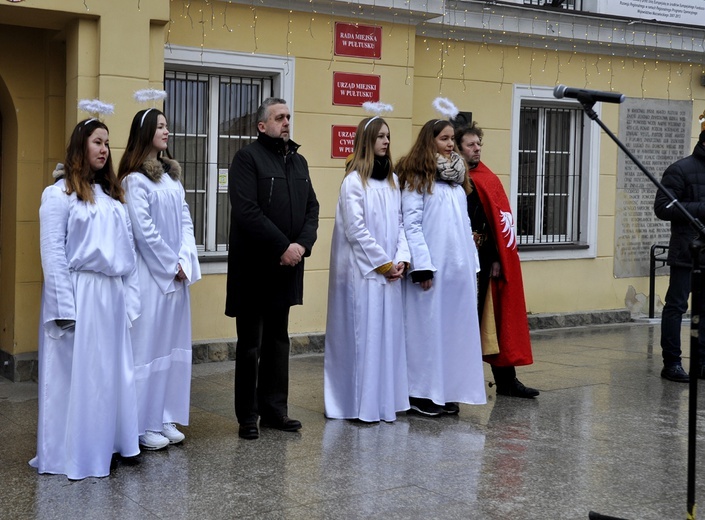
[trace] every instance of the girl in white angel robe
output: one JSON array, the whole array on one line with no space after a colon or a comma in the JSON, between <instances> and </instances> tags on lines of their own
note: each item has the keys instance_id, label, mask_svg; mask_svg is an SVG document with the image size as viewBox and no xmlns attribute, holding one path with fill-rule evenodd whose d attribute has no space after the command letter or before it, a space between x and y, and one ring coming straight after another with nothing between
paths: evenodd
<instances>
[{"instance_id":1,"label":"girl in white angel robe","mask_svg":"<svg viewBox=\"0 0 705 520\"><path fill-rule=\"evenodd\" d=\"M139 407L140 432L152 432L152 436L140 436L140 444L147 449L161 448L161 444L153 445L154 437L164 436L172 444L183 441L184 436L173 424L189 425L189 418L192 353L191 317L189 285L199 280L201 276L191 217L180 178L180 165L162 154L166 149L168 130L164 114L155 108L135 114L125 154L121 160L118 175L125 189L127 206L131 217L136 246L142 313L131 330L135 363L135 374ZM142 140L141 133L148 133L152 140ZM149 143L146 149L141 144L145 142Z\"/></svg>"},{"instance_id":2,"label":"girl in white angel robe","mask_svg":"<svg viewBox=\"0 0 705 520\"><path fill-rule=\"evenodd\" d=\"M361 420L366 422L395 421L397 412L409 409L402 307L402 276L409 258L401 217L401 196L389 155L389 128L382 118L364 119L358 126L355 151L341 187L332 239L324 366L325 413L328 418ZM375 154L363 152L366 147Z\"/></svg>"},{"instance_id":3,"label":"girl in white angel robe","mask_svg":"<svg viewBox=\"0 0 705 520\"><path fill-rule=\"evenodd\" d=\"M108 476L114 452L128 458L139 454L136 398L132 349L129 334L130 323L139 316L139 295L130 222L125 206L104 192L98 184L86 184L86 190L91 191L94 202L78 200L76 191L67 196L65 179L44 189L40 209L40 245L44 278L39 339L39 412L36 456L29 463L41 473L65 474L71 479ZM92 139L103 131L107 140L107 129L97 119L79 123L73 134L87 133ZM117 180L110 166L111 179Z\"/></svg>"},{"instance_id":4,"label":"girl in white angel robe","mask_svg":"<svg viewBox=\"0 0 705 520\"><path fill-rule=\"evenodd\" d=\"M458 412L457 403L484 404L486 400L477 308L476 274L480 267L467 210L465 185L467 180L464 163L454 150L453 127L447 120L432 120L424 125L412 150L397 166L402 185L402 203L405 231L411 255L411 269L405 285L405 311L409 388L412 410L431 416ZM418 166L428 156L436 158L420 173ZM416 273L428 273L431 278L419 283ZM417 191L417 186L422 186L422 194Z\"/></svg>"}]
</instances>

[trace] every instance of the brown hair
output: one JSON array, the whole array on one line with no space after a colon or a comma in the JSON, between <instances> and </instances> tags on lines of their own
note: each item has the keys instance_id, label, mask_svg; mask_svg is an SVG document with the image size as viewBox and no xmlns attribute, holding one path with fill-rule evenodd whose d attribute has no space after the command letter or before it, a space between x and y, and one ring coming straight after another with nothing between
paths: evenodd
<instances>
[{"instance_id":1,"label":"brown hair","mask_svg":"<svg viewBox=\"0 0 705 520\"><path fill-rule=\"evenodd\" d=\"M166 121L165 113L157 109L153 108L139 111L135 114L130 129L128 140L125 151L121 159L118 170L118 180L121 181L132 172L141 171L143 164L152 150L152 143L157 129L159 116L164 116ZM167 157L172 158L167 149L164 153ZM160 151L158 157L162 156Z\"/></svg>"},{"instance_id":2,"label":"brown hair","mask_svg":"<svg viewBox=\"0 0 705 520\"><path fill-rule=\"evenodd\" d=\"M356 130L353 153L346 163L346 175L353 171L357 171L361 179L363 186L366 186L374 167L374 161L375 157L374 150L376 140L383 125L389 127L385 120L378 116L376 117L363 119L359 124ZM393 163L390 151L390 146L387 146L386 156L389 160L389 167L387 175L387 181L394 187L393 170L392 165Z\"/></svg>"},{"instance_id":3,"label":"brown hair","mask_svg":"<svg viewBox=\"0 0 705 520\"><path fill-rule=\"evenodd\" d=\"M455 130L455 136L456 146L460 147L461 140L467 135L474 135L479 138L481 143L484 135L483 130L478 126L477 122L473 121L470 125L461 126Z\"/></svg>"},{"instance_id":4,"label":"brown hair","mask_svg":"<svg viewBox=\"0 0 705 520\"><path fill-rule=\"evenodd\" d=\"M108 155L105 165L99 171L93 171L86 159L88 141L97 128L101 128L108 132L107 126L99 120L94 118L80 121L72 132L66 151L66 156L64 164L64 176L67 195L76 192L78 200L95 203L92 185L94 183L100 185L104 192L112 198L124 203L124 192L114 172L110 147L108 145Z\"/></svg>"},{"instance_id":5,"label":"brown hair","mask_svg":"<svg viewBox=\"0 0 705 520\"><path fill-rule=\"evenodd\" d=\"M429 120L422 128L409 153L400 159L396 165L395 170L399 178L401 189L407 189L411 191L416 191L421 194L426 193L431 194L435 183L437 164L436 158L437 150L435 139L445 128L452 125L448 120ZM463 182L463 187L468 194L471 190L467 174Z\"/></svg>"}]
</instances>

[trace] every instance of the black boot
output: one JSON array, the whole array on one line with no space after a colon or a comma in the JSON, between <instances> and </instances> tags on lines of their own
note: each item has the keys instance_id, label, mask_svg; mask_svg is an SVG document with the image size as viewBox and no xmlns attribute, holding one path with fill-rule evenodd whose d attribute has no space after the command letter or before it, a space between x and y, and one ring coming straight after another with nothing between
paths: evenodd
<instances>
[{"instance_id":1,"label":"black boot","mask_svg":"<svg viewBox=\"0 0 705 520\"><path fill-rule=\"evenodd\" d=\"M539 395L539 391L533 388L527 387L516 378L516 372L515 367L498 367L492 366L491 368L495 378L496 390L497 394L507 396L525 398L533 398Z\"/></svg>"}]
</instances>

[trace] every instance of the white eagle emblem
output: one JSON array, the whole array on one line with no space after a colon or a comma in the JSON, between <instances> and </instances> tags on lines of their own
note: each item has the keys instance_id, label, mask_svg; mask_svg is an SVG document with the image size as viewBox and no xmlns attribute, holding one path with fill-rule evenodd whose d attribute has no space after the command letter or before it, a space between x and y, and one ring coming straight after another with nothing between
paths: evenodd
<instances>
[{"instance_id":1,"label":"white eagle emblem","mask_svg":"<svg viewBox=\"0 0 705 520\"><path fill-rule=\"evenodd\" d=\"M502 233L506 240L506 247L512 249L516 248L516 234L515 234L513 217L511 212L505 212L499 209L500 217L500 221L502 225Z\"/></svg>"}]
</instances>

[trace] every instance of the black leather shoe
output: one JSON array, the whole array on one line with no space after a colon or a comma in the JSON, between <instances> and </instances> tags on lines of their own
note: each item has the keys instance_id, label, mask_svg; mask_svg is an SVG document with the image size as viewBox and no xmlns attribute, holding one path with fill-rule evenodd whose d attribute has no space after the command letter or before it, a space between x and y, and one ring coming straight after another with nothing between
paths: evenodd
<instances>
[{"instance_id":1,"label":"black leather shoe","mask_svg":"<svg viewBox=\"0 0 705 520\"><path fill-rule=\"evenodd\" d=\"M446 402L442 408L443 409L443 413L449 415L454 415L459 414L460 409L458 404L454 402Z\"/></svg>"},{"instance_id":2,"label":"black leather shoe","mask_svg":"<svg viewBox=\"0 0 705 520\"><path fill-rule=\"evenodd\" d=\"M668 380L676 382L687 383L689 382L689 375L685 371L681 365L673 365L664 367L661 372L661 377Z\"/></svg>"},{"instance_id":3,"label":"black leather shoe","mask_svg":"<svg viewBox=\"0 0 705 520\"><path fill-rule=\"evenodd\" d=\"M262 418L260 422L260 426L270 428L276 429L282 431L291 432L295 432L301 429L302 425L300 421L292 419L287 416L283 416L281 417L272 419L268 419Z\"/></svg>"},{"instance_id":4,"label":"black leather shoe","mask_svg":"<svg viewBox=\"0 0 705 520\"><path fill-rule=\"evenodd\" d=\"M259 438L259 432L258 428L256 424L240 424L238 433L239 437L248 440L253 440Z\"/></svg>"},{"instance_id":5,"label":"black leather shoe","mask_svg":"<svg viewBox=\"0 0 705 520\"><path fill-rule=\"evenodd\" d=\"M435 403L430 399L425 398L409 397L410 407L409 412L415 413L429 417L438 417L442 415L444 411L443 407Z\"/></svg>"},{"instance_id":6,"label":"black leather shoe","mask_svg":"<svg viewBox=\"0 0 705 520\"><path fill-rule=\"evenodd\" d=\"M527 387L516 378L512 382L508 384L497 385L497 394L507 396L523 398L533 398L539 395L541 393L536 389Z\"/></svg>"}]
</instances>

